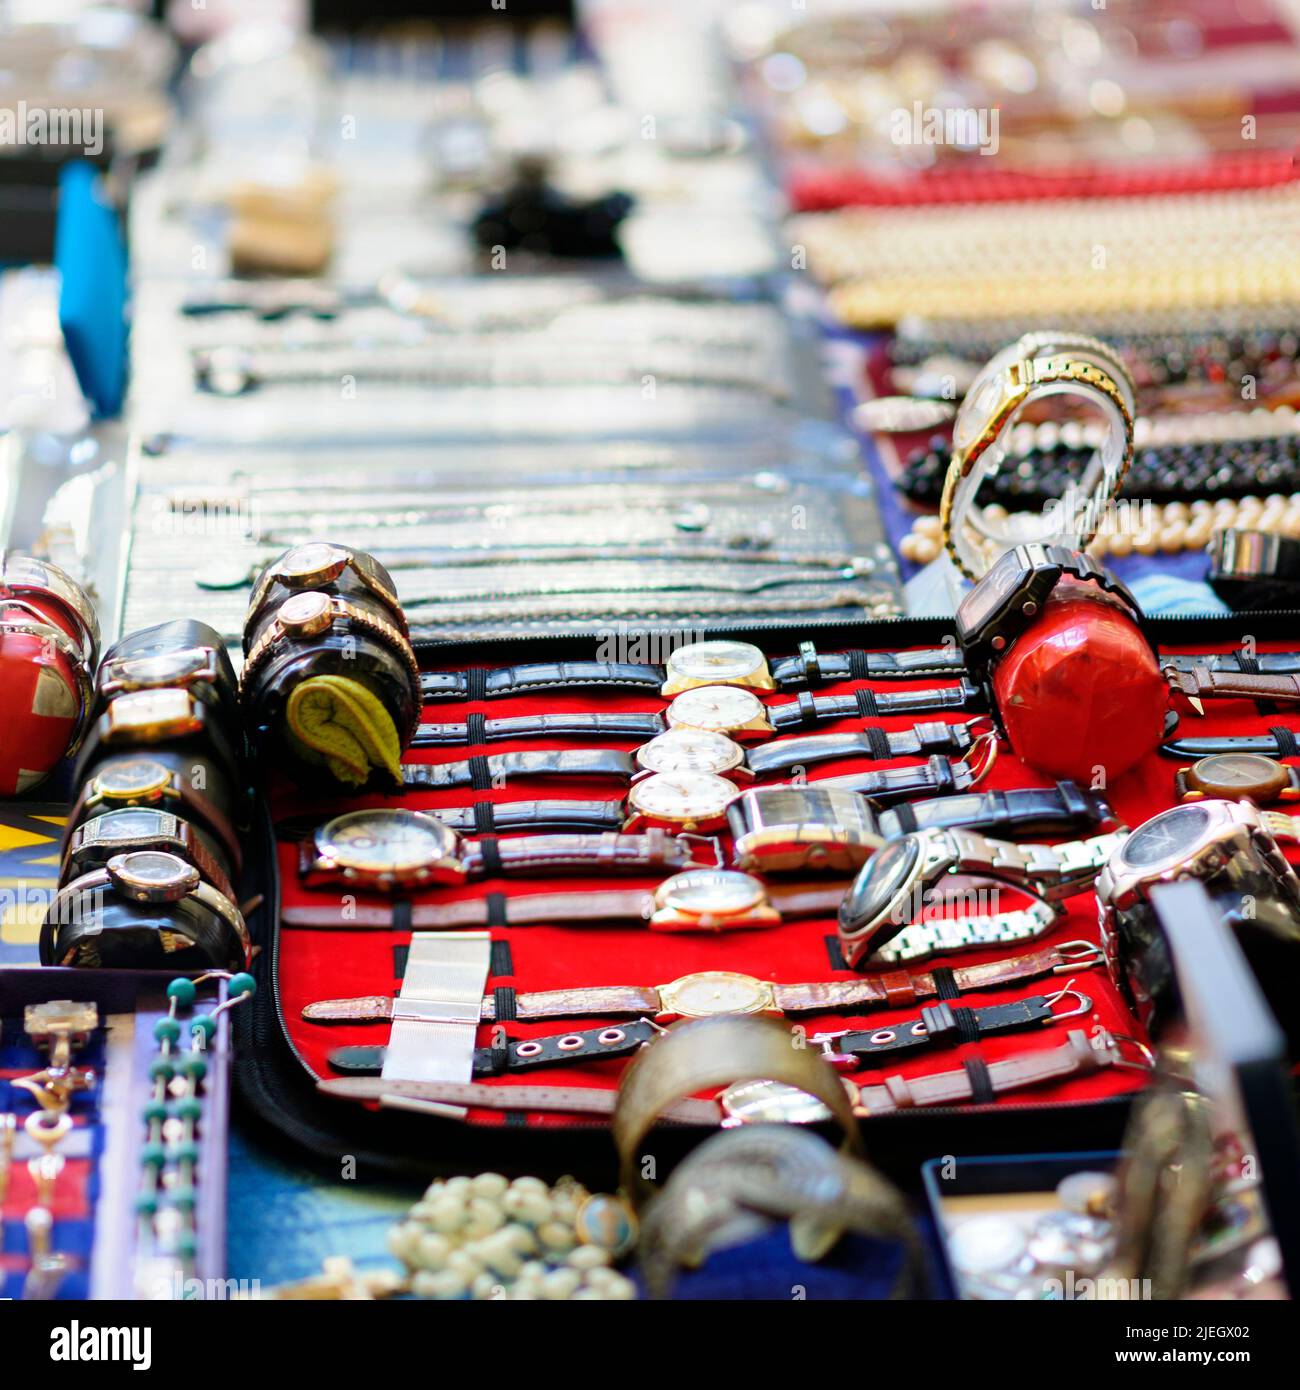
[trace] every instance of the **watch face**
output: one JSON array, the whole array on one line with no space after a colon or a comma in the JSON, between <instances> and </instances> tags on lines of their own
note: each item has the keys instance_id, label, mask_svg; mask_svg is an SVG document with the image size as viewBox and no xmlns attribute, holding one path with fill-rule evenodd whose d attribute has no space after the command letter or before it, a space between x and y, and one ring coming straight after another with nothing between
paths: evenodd
<instances>
[{"instance_id":1,"label":"watch face","mask_svg":"<svg viewBox=\"0 0 1300 1390\"><path fill-rule=\"evenodd\" d=\"M845 790L807 787L762 789L745 793L740 804L746 829L786 827L803 831L827 826L853 833L876 835L878 829L870 804L865 797Z\"/></svg>"},{"instance_id":2,"label":"watch face","mask_svg":"<svg viewBox=\"0 0 1300 1390\"><path fill-rule=\"evenodd\" d=\"M682 977L660 993L673 1012L689 1018L707 1017L720 1014L738 1014L759 1012L771 1007L771 986L762 981L739 973L724 971L707 971Z\"/></svg>"},{"instance_id":3,"label":"watch face","mask_svg":"<svg viewBox=\"0 0 1300 1390\"><path fill-rule=\"evenodd\" d=\"M455 855L458 841L455 833L434 817L416 812L395 809L358 811L339 817L327 823L317 834L317 845L320 852L335 861L339 868L365 874L396 874L411 873Z\"/></svg>"},{"instance_id":4,"label":"watch face","mask_svg":"<svg viewBox=\"0 0 1300 1390\"><path fill-rule=\"evenodd\" d=\"M121 808L95 817L83 824L83 842L107 843L153 838L174 833L174 818L164 812L149 808Z\"/></svg>"},{"instance_id":5,"label":"watch face","mask_svg":"<svg viewBox=\"0 0 1300 1390\"><path fill-rule=\"evenodd\" d=\"M953 434L953 443L956 448L963 451L968 450L984 433L1001 404L1004 395L1001 372L983 372L964 399L956 417Z\"/></svg>"},{"instance_id":6,"label":"watch face","mask_svg":"<svg viewBox=\"0 0 1300 1390\"><path fill-rule=\"evenodd\" d=\"M118 760L104 765L93 779L93 790L103 797L109 799L136 796L162 790L170 784L172 774L165 765L152 759L133 758Z\"/></svg>"},{"instance_id":7,"label":"watch face","mask_svg":"<svg viewBox=\"0 0 1300 1390\"><path fill-rule=\"evenodd\" d=\"M341 565L345 565L348 559L348 552L326 542L312 542L291 548L273 567L274 577L288 586L319 581L319 577Z\"/></svg>"},{"instance_id":8,"label":"watch face","mask_svg":"<svg viewBox=\"0 0 1300 1390\"><path fill-rule=\"evenodd\" d=\"M665 716L670 726L681 726L721 733L739 729L764 716L765 710L761 701L751 692L735 686L700 686L682 693L671 702Z\"/></svg>"},{"instance_id":9,"label":"watch face","mask_svg":"<svg viewBox=\"0 0 1300 1390\"><path fill-rule=\"evenodd\" d=\"M680 824L717 819L724 815L727 806L738 792L731 782L712 774L681 773L657 773L630 788L628 800L633 809L655 819Z\"/></svg>"},{"instance_id":10,"label":"watch face","mask_svg":"<svg viewBox=\"0 0 1300 1390\"><path fill-rule=\"evenodd\" d=\"M977 634L1004 607L1009 597L1019 589L1028 576L1028 570L1017 550L1013 549L1002 556L963 598L957 609L956 620L959 635L964 642Z\"/></svg>"},{"instance_id":11,"label":"watch face","mask_svg":"<svg viewBox=\"0 0 1300 1390\"><path fill-rule=\"evenodd\" d=\"M147 686L163 686L182 681L209 668L208 652L200 647L182 650L154 655L120 659L114 662L109 674L111 678Z\"/></svg>"},{"instance_id":12,"label":"watch face","mask_svg":"<svg viewBox=\"0 0 1300 1390\"><path fill-rule=\"evenodd\" d=\"M282 628L286 631L295 634L312 635L330 625L332 620L333 606L327 594L314 590L291 595L278 609L276 615Z\"/></svg>"},{"instance_id":13,"label":"watch face","mask_svg":"<svg viewBox=\"0 0 1300 1390\"><path fill-rule=\"evenodd\" d=\"M109 725L107 737L111 739L133 735L157 738L193 731L196 717L194 700L188 691L177 688L135 691L114 696L107 709Z\"/></svg>"},{"instance_id":14,"label":"watch face","mask_svg":"<svg viewBox=\"0 0 1300 1390\"><path fill-rule=\"evenodd\" d=\"M1247 753L1228 753L1213 755L1200 759L1191 770L1195 782L1208 790L1222 789L1225 794L1263 789L1284 785L1288 780L1287 770L1266 756Z\"/></svg>"},{"instance_id":15,"label":"watch face","mask_svg":"<svg viewBox=\"0 0 1300 1390\"><path fill-rule=\"evenodd\" d=\"M1205 807L1193 804L1173 808L1157 815L1130 834L1120 849L1120 860L1130 868L1139 869L1163 868L1178 863L1196 845L1211 822L1211 814Z\"/></svg>"},{"instance_id":16,"label":"watch face","mask_svg":"<svg viewBox=\"0 0 1300 1390\"><path fill-rule=\"evenodd\" d=\"M752 644L734 641L716 640L691 644L675 649L668 659L667 666L670 673L686 679L723 682L741 680L761 670L765 664L765 658L761 650Z\"/></svg>"},{"instance_id":17,"label":"watch face","mask_svg":"<svg viewBox=\"0 0 1300 1390\"><path fill-rule=\"evenodd\" d=\"M656 893L657 905L703 916L732 916L746 911L765 901L766 891L761 881L751 875L737 871L701 869L678 874L662 883Z\"/></svg>"},{"instance_id":18,"label":"watch face","mask_svg":"<svg viewBox=\"0 0 1300 1390\"><path fill-rule=\"evenodd\" d=\"M118 886L153 896L168 898L184 895L198 883L198 872L178 856L161 851L137 851L116 856L108 862L107 867L111 878Z\"/></svg>"},{"instance_id":19,"label":"watch face","mask_svg":"<svg viewBox=\"0 0 1300 1390\"><path fill-rule=\"evenodd\" d=\"M637 762L642 768L652 772L691 772L720 774L741 765L745 755L741 747L725 735L706 730L682 726L671 729L647 742L637 752Z\"/></svg>"},{"instance_id":20,"label":"watch face","mask_svg":"<svg viewBox=\"0 0 1300 1390\"><path fill-rule=\"evenodd\" d=\"M862 869L840 907L839 922L846 931L859 930L884 915L889 915L898 895L905 887L921 856L920 841L916 836L910 834L889 842L878 850Z\"/></svg>"}]
</instances>

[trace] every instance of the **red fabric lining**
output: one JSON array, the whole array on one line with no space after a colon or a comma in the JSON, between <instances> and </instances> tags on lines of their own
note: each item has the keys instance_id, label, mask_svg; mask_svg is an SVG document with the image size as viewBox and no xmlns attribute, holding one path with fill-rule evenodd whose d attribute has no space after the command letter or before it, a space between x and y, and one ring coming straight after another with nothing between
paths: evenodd
<instances>
[{"instance_id":1,"label":"red fabric lining","mask_svg":"<svg viewBox=\"0 0 1300 1390\"><path fill-rule=\"evenodd\" d=\"M584 985L656 985L693 971L726 968L785 983L856 978L856 971L832 971L825 941L836 930L830 918L713 935L669 934L638 928L536 926L493 929L493 937L508 940L515 974L489 980L488 989L508 984L521 992ZM340 1045L382 1045L388 1037L385 1024L313 1024L300 1019L302 1007L319 998L395 993L393 947L409 942L409 934L378 930L282 928L279 985L290 1035L308 1065L320 1076L331 1075L326 1055ZM648 709L656 705L644 696L536 695L476 704L436 702L425 707L425 720L461 721L471 709L500 717L570 710ZM465 804L484 797L496 801L566 798L616 799L623 789L608 781L557 778L523 781L484 795L467 790L410 793L401 803L416 809ZM1151 753L1108 792L1117 814L1132 827L1172 804L1175 761ZM1075 1103L1123 1094L1143 1084L1136 1072L1114 1070L1009 1097L999 1104ZM514 879L430 890L428 901L499 892L518 894L618 887L651 888L655 879ZM1249 701L1212 703L1206 718L1184 715L1184 736L1260 732L1272 724L1290 722L1283 716L1260 716ZM1075 984L1094 1000L1094 1013L1070 1024L1134 1033L1137 1027L1103 969L1079 972ZM615 1087L623 1062L604 1062L535 1071L519 1079L533 1084ZM984 1040L973 1048L987 1061L1064 1042L1064 1025ZM393 804L381 795L323 804L287 787L272 796L276 817L334 814L350 806ZM1042 942L1097 939L1095 900L1089 892L1071 900L1069 915ZM917 1015L916 1007L853 1016L805 1015L790 1020L811 1032L894 1022ZM298 880L296 845L280 845L283 900L287 905L329 900L330 892L305 891ZM1051 785L1004 750L985 786L995 788ZM888 1068L905 1076L959 1067L971 1046L938 1050ZM963 997L972 1006L999 1003L1063 987L1067 977ZM950 955L918 966L971 964L1002 957L1026 946ZM565 1020L504 1024L513 1039L562 1031ZM522 740L475 747L474 754L566 746L558 741ZM905 763L874 764L858 759L822 766L819 777ZM412 751L407 761L457 761L468 751L440 749ZM940 681L869 682L878 692L927 687ZM897 716L877 721L888 730L906 728L921 716ZM502 1114L475 1111L471 1121L499 1125ZM536 1123L568 1125L576 1122L563 1116L530 1116ZM850 693L856 683L844 682L817 693ZM631 749L636 744L612 739L602 746ZM855 728L856 720L825 726L830 730ZM491 1025L480 1030L480 1046L491 1039ZM881 1073L862 1072L861 1080L878 1080ZM775 694L767 703L789 700L790 694ZM594 1018L572 1026L596 1027Z\"/></svg>"}]
</instances>

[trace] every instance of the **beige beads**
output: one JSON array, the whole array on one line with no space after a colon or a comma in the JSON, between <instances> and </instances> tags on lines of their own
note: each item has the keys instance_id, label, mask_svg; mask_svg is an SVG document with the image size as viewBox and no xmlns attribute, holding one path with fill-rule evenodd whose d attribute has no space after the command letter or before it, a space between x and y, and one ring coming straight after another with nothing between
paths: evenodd
<instances>
[{"instance_id":1,"label":"beige beads","mask_svg":"<svg viewBox=\"0 0 1300 1390\"><path fill-rule=\"evenodd\" d=\"M589 1192L572 1178L563 1178L553 1187L534 1177L521 1177L511 1182L498 1173L435 1181L402 1221L389 1231L389 1249L408 1269L411 1291L418 1297L445 1300L629 1300L638 1297L634 1283L612 1267L612 1254L599 1246L579 1243L574 1221Z\"/></svg>"},{"instance_id":2,"label":"beige beads","mask_svg":"<svg viewBox=\"0 0 1300 1390\"><path fill-rule=\"evenodd\" d=\"M1213 532L1235 526L1300 539L1300 493L1238 499L1175 501L1163 505L1123 498L1109 511L1097 535L1086 548L1094 557L1169 554L1206 549ZM924 566L936 558L941 550L939 518L928 515L915 518L910 533L902 539L898 549L902 558ZM993 503L984 509L986 517L1004 522L1007 514L1001 506Z\"/></svg>"}]
</instances>

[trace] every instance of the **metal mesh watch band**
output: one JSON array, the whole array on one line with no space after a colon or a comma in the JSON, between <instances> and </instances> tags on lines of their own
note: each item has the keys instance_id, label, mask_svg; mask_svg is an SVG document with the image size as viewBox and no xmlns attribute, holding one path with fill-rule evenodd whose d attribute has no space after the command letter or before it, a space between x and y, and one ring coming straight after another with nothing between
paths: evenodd
<instances>
[{"instance_id":1,"label":"metal mesh watch band","mask_svg":"<svg viewBox=\"0 0 1300 1390\"><path fill-rule=\"evenodd\" d=\"M986 873L990 876L1030 887L1038 895L1050 901L1068 896L1091 884L1128 832L1116 832L1053 846L1038 843L1018 844L985 837L966 830L956 829L947 832L956 852L958 869Z\"/></svg>"}]
</instances>

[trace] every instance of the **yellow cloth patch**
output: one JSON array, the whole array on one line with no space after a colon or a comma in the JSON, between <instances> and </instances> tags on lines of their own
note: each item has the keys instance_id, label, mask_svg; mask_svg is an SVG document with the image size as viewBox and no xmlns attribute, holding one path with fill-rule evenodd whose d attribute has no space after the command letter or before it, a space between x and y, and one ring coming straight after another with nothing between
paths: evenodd
<instances>
[{"instance_id":1,"label":"yellow cloth patch","mask_svg":"<svg viewBox=\"0 0 1300 1390\"><path fill-rule=\"evenodd\" d=\"M289 733L310 761L323 762L335 778L348 785L359 786L367 782L376 767L385 770L396 786L401 784L401 744L391 716L371 690L353 679L332 674L307 678L294 688L287 701L286 716Z\"/></svg>"}]
</instances>

